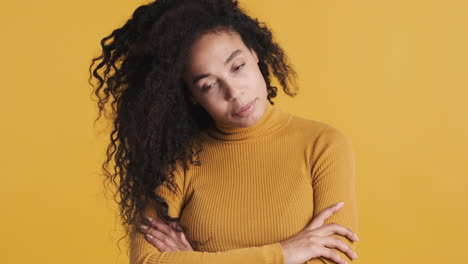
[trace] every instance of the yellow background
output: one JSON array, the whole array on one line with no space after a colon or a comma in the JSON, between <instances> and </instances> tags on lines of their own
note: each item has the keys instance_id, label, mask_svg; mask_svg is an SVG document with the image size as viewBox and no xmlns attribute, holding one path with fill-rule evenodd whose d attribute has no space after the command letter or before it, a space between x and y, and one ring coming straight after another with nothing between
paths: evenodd
<instances>
[{"instance_id":1,"label":"yellow background","mask_svg":"<svg viewBox=\"0 0 468 264\"><path fill-rule=\"evenodd\" d=\"M300 94L293 100L281 97L277 105L298 115L326 122L339 128L349 136L354 145L357 159L358 199L360 226L357 263L372 264L419 263L463 263L466 259L468 208L468 2L463 0L426 1L322 0L281 1L261 0L245 0L241 2L253 16L267 22L299 73ZM2 1L0 5L1 49L1 75L0 116L1 120L0 157L2 180L0 187L0 243L2 263L127 263L125 243L121 243L121 252L117 247L117 240L122 235L113 201L105 199L100 172L107 136L103 127L92 127L97 108L90 98L91 87L87 83L87 69L92 57L99 54L99 40L124 23L141 1L130 0L72 1L45 0L41 1Z\"/></svg>"}]
</instances>

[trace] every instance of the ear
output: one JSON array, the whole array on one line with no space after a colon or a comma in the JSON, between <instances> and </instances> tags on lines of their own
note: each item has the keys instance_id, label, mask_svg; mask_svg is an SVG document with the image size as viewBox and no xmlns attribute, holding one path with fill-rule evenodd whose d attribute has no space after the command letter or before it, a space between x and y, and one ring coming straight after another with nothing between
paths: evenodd
<instances>
[{"instance_id":1,"label":"ear","mask_svg":"<svg viewBox=\"0 0 468 264\"><path fill-rule=\"evenodd\" d=\"M257 64L259 61L257 54L254 49L250 49L250 51L255 59Z\"/></svg>"}]
</instances>

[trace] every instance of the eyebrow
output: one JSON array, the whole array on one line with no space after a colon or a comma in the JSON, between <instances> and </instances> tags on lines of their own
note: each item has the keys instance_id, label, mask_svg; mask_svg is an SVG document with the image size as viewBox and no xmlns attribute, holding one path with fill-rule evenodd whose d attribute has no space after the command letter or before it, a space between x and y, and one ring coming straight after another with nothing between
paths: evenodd
<instances>
[{"instance_id":1,"label":"eyebrow","mask_svg":"<svg viewBox=\"0 0 468 264\"><path fill-rule=\"evenodd\" d=\"M237 50L233 52L232 52L230 56L225 60L224 65L228 64L231 61L239 54L243 52L241 50ZM198 82L199 80L204 78L210 75L211 74L204 73L206 74L202 74L198 75L194 78L192 83L194 84Z\"/></svg>"}]
</instances>

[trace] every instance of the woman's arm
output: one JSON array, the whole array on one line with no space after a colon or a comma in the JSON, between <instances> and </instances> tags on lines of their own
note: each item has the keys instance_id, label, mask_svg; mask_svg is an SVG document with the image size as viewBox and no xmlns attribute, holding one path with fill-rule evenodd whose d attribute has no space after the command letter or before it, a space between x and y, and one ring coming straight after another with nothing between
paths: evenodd
<instances>
[{"instance_id":1,"label":"woman's arm","mask_svg":"<svg viewBox=\"0 0 468 264\"><path fill-rule=\"evenodd\" d=\"M261 263L284 264L283 253L280 243L273 244L257 247L242 248L227 251L211 252L184 251L162 252L152 245L145 239L143 234L137 231L130 233L130 264L148 264L165 263L169 264L176 263L182 264L187 263L191 263L195 264L200 263L221 263L219 264L239 263L254 264ZM154 205L150 203L145 211L145 215L159 221Z\"/></svg>"},{"instance_id":2,"label":"woman's arm","mask_svg":"<svg viewBox=\"0 0 468 264\"><path fill-rule=\"evenodd\" d=\"M312 146L311 159L312 182L314 191L314 218L326 208L340 201L344 201L345 205L339 212L333 215L325 221L324 225L331 223L336 223L349 228L357 234L357 210L355 196L354 154L350 142L345 136L335 129L326 129L317 139ZM258 247L236 249L222 252L206 252L186 251L162 252L148 242L140 232L131 234L131 263L259 263L283 263L284 257L281 244L277 243ZM310 264L335 263L326 258L317 258L305 262ZM177 201L170 201L169 209L173 208L172 216L176 215L181 203ZM332 235L343 241L355 251L355 243L340 235ZM149 206L146 215L159 220L154 210L155 206ZM352 261L347 255L338 250L338 254L346 261Z\"/></svg>"},{"instance_id":3,"label":"woman's arm","mask_svg":"<svg viewBox=\"0 0 468 264\"><path fill-rule=\"evenodd\" d=\"M242 248L225 251L211 252L184 251L162 252L145 239L144 234L136 230L130 233L130 264L154 264L158 263L177 264L217 263L221 264L238 263L254 264L259 263L284 264L283 250L279 242L272 244L256 247ZM171 193L166 182L158 188L156 192L159 196L163 197L169 206L169 210L168 214L172 217L179 217L183 206L186 189L186 179L182 169L179 166L175 174L174 183L181 188L177 194ZM149 200L144 211L143 215L151 218L157 221L161 221L156 211L157 205L154 200Z\"/></svg>"},{"instance_id":4,"label":"woman's arm","mask_svg":"<svg viewBox=\"0 0 468 264\"><path fill-rule=\"evenodd\" d=\"M327 219L324 224L336 223L351 229L354 233L359 234L358 225L358 213L356 197L356 193L355 154L351 142L342 132L332 127L328 127L317 139L312 148L311 162L312 168L311 172L314 195L314 210L313 217L329 206L341 201L345 202L343 208L338 212ZM334 262L325 258L319 258L310 260L306 264L330 264ZM339 235L331 235L342 240L356 252L356 244L346 238ZM348 256L337 249L338 254L347 262L353 261Z\"/></svg>"}]
</instances>

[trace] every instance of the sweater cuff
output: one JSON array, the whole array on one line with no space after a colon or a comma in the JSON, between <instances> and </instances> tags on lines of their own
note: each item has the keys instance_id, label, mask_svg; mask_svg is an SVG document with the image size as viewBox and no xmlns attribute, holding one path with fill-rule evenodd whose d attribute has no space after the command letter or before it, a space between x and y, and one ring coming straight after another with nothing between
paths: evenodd
<instances>
[{"instance_id":1,"label":"sweater cuff","mask_svg":"<svg viewBox=\"0 0 468 264\"><path fill-rule=\"evenodd\" d=\"M244 248L235 249L229 252L236 254L231 256L237 261L234 263L249 263L278 264L284 264L284 259L283 250L280 243L270 244L256 247Z\"/></svg>"},{"instance_id":2,"label":"sweater cuff","mask_svg":"<svg viewBox=\"0 0 468 264\"><path fill-rule=\"evenodd\" d=\"M270 244L271 245L262 246L264 254L263 253L265 263L284 264L284 259L283 250L281 245L278 241L278 243Z\"/></svg>"}]
</instances>

